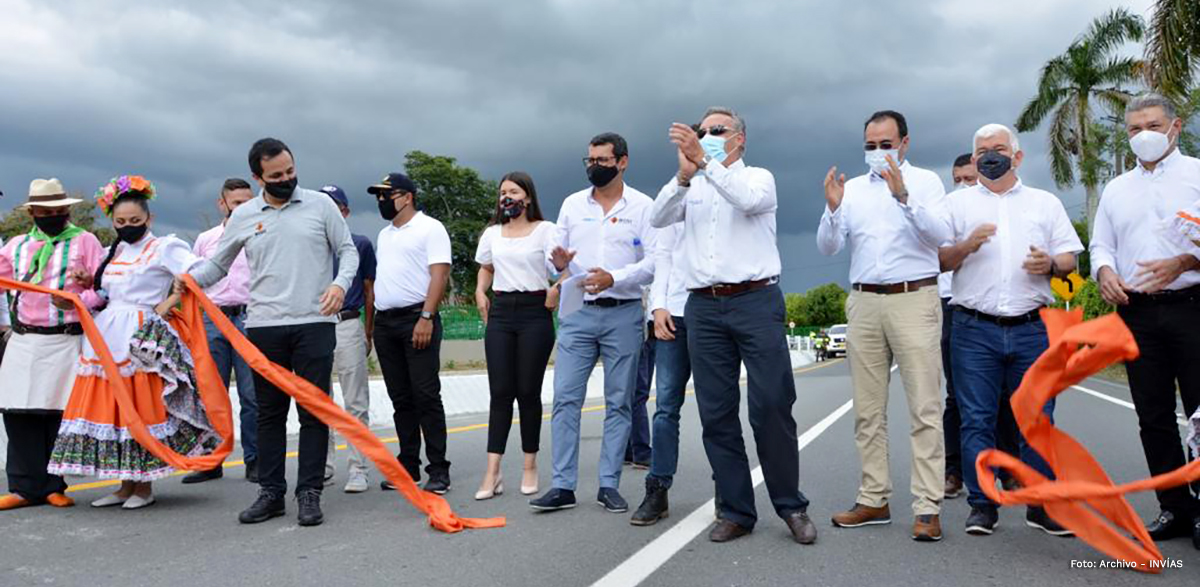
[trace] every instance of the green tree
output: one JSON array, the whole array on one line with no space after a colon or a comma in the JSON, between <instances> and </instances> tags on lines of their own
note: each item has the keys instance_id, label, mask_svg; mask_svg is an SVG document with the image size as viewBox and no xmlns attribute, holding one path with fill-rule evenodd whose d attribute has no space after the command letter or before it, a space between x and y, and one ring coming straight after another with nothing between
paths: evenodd
<instances>
[{"instance_id":1,"label":"green tree","mask_svg":"<svg viewBox=\"0 0 1200 587\"><path fill-rule=\"evenodd\" d=\"M805 326L810 325L807 316L804 312L804 294L796 293L787 293L785 297L786 318L788 322L794 323L799 326Z\"/></svg>"},{"instance_id":2,"label":"green tree","mask_svg":"<svg viewBox=\"0 0 1200 587\"><path fill-rule=\"evenodd\" d=\"M1157 0L1149 29L1149 38L1146 44L1146 77L1149 86L1180 102L1187 100L1189 94L1194 95L1197 68L1200 64L1200 3L1195 0Z\"/></svg>"},{"instance_id":3,"label":"green tree","mask_svg":"<svg viewBox=\"0 0 1200 587\"><path fill-rule=\"evenodd\" d=\"M110 245L116 238L115 232L108 226L99 225L99 211L94 201L79 194L71 194L71 197L85 200L71 207L71 222L78 226L95 234L104 245ZM0 218L0 236L6 241L12 238L29 232L33 226L32 218L26 210L19 208L12 208Z\"/></svg>"},{"instance_id":4,"label":"green tree","mask_svg":"<svg viewBox=\"0 0 1200 587\"><path fill-rule=\"evenodd\" d=\"M1089 242L1088 225L1082 221L1073 221L1072 224L1085 250L1077 256L1077 273L1086 278L1091 275L1090 261Z\"/></svg>"},{"instance_id":5,"label":"green tree","mask_svg":"<svg viewBox=\"0 0 1200 587\"><path fill-rule=\"evenodd\" d=\"M449 301L458 303L472 298L476 282L477 267L473 260L478 240L494 210L498 187L495 181L482 179L474 169L459 165L454 157L430 155L420 151L411 151L405 155L405 170L418 188L417 201L425 213L441 221L449 232L452 248L452 263Z\"/></svg>"},{"instance_id":6,"label":"green tree","mask_svg":"<svg viewBox=\"0 0 1200 587\"><path fill-rule=\"evenodd\" d=\"M1077 174L1087 193L1087 225L1092 226L1099 199L1099 187L1105 167L1101 154L1103 146L1094 137L1093 101L1106 107L1112 114L1123 113L1123 106L1131 96L1121 88L1141 80L1144 64L1140 59L1113 55L1128 41L1140 42L1145 34L1145 26L1142 18L1122 8L1113 10L1093 22L1087 31L1073 42L1064 53L1048 61L1041 71L1036 94L1022 111L1016 123L1017 130L1023 132L1033 131L1049 118L1049 152L1054 178L1060 188L1065 189L1075 186Z\"/></svg>"},{"instance_id":7,"label":"green tree","mask_svg":"<svg viewBox=\"0 0 1200 587\"><path fill-rule=\"evenodd\" d=\"M803 295L799 307L798 314L805 318L804 322L797 321L797 325L827 326L846 322L845 307L847 292L835 283L828 283L811 289Z\"/></svg>"}]
</instances>

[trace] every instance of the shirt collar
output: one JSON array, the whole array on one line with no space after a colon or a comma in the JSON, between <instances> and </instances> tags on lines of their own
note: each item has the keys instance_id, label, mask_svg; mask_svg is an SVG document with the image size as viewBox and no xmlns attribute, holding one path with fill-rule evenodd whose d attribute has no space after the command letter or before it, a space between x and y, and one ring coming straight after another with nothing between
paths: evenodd
<instances>
[{"instance_id":1,"label":"shirt collar","mask_svg":"<svg viewBox=\"0 0 1200 587\"><path fill-rule=\"evenodd\" d=\"M1138 167L1144 175L1153 175L1161 172L1175 161L1182 157L1178 146L1175 146L1172 150L1172 152L1156 165L1153 171L1147 170L1140 160L1137 162Z\"/></svg>"},{"instance_id":2,"label":"shirt collar","mask_svg":"<svg viewBox=\"0 0 1200 587\"><path fill-rule=\"evenodd\" d=\"M622 196L616 203L614 206L614 211L618 206L622 206L626 201L626 191L630 189L628 185L623 183ZM587 194L587 200L589 204L599 205L599 203L595 200L594 195L596 188L593 187Z\"/></svg>"},{"instance_id":3,"label":"shirt collar","mask_svg":"<svg viewBox=\"0 0 1200 587\"><path fill-rule=\"evenodd\" d=\"M279 208L277 209L281 210L293 204L299 204L303 203L302 192L301 188L297 187L293 193L292 197ZM269 204L266 199L265 190L260 190L259 197L261 200L261 210L265 211L266 210L274 207Z\"/></svg>"},{"instance_id":4,"label":"shirt collar","mask_svg":"<svg viewBox=\"0 0 1200 587\"><path fill-rule=\"evenodd\" d=\"M1002 193L997 193L986 187L982 181L978 182L975 187L979 189L986 195L1000 197L1008 196L1014 194L1022 189L1023 189L1023 183L1018 176L1016 183L1008 190Z\"/></svg>"},{"instance_id":5,"label":"shirt collar","mask_svg":"<svg viewBox=\"0 0 1200 587\"><path fill-rule=\"evenodd\" d=\"M393 223L389 222L387 228L393 230L401 230L416 225L419 221L425 217L423 211L417 211L411 219L401 226L397 226Z\"/></svg>"}]
</instances>

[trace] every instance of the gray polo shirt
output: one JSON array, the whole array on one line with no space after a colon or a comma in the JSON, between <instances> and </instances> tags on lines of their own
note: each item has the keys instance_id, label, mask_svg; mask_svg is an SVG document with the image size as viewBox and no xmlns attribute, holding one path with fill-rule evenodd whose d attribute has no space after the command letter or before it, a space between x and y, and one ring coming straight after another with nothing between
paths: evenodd
<instances>
[{"instance_id":1,"label":"gray polo shirt","mask_svg":"<svg viewBox=\"0 0 1200 587\"><path fill-rule=\"evenodd\" d=\"M359 257L350 232L338 208L329 197L320 192L297 188L291 200L278 209L267 204L262 194L238 207L229 219L224 233L212 258L193 269L191 273L201 287L208 288L224 277L241 250L245 250L250 272L250 297L246 327L267 327L338 321L336 316L325 316L320 313L320 298L330 284L328 268L333 266L335 254L340 268L332 283L348 292L359 263Z\"/></svg>"}]
</instances>

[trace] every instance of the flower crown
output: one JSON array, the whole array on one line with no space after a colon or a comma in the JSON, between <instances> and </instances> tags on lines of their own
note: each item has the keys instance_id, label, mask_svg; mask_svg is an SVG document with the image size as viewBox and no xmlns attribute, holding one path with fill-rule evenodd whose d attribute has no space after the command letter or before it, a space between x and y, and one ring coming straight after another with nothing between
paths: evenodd
<instances>
[{"instance_id":1,"label":"flower crown","mask_svg":"<svg viewBox=\"0 0 1200 587\"><path fill-rule=\"evenodd\" d=\"M113 205L117 198L129 194L137 195L153 201L157 193L153 184L140 175L122 175L114 178L96 191L95 199L105 216L111 216Z\"/></svg>"}]
</instances>

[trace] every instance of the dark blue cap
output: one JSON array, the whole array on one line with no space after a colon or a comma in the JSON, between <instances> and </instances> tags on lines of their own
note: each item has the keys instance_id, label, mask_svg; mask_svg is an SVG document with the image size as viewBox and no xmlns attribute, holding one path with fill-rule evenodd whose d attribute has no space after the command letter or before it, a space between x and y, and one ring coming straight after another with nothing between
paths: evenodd
<instances>
[{"instance_id":1,"label":"dark blue cap","mask_svg":"<svg viewBox=\"0 0 1200 587\"><path fill-rule=\"evenodd\" d=\"M368 187L367 192L375 196L381 192L401 191L416 194L417 190L416 186L412 180L406 175L402 173L394 172L384 177L379 183Z\"/></svg>"},{"instance_id":2,"label":"dark blue cap","mask_svg":"<svg viewBox=\"0 0 1200 587\"><path fill-rule=\"evenodd\" d=\"M343 206L349 209L349 204L348 199L344 191L339 187L335 185L326 185L319 190L326 194L336 203L340 206Z\"/></svg>"}]
</instances>

